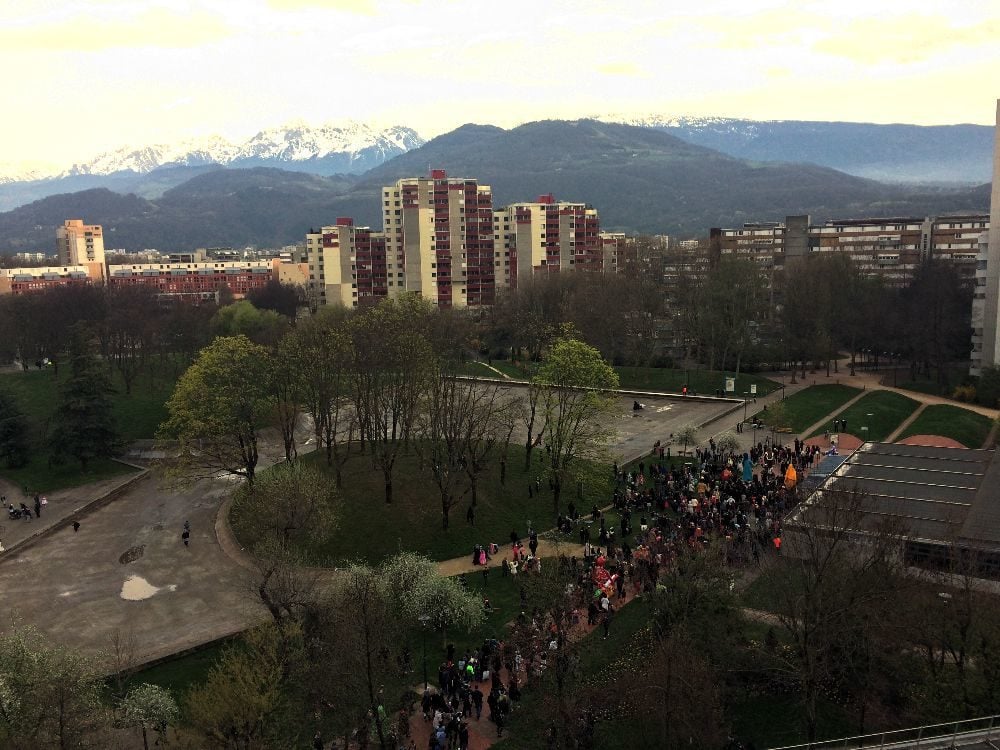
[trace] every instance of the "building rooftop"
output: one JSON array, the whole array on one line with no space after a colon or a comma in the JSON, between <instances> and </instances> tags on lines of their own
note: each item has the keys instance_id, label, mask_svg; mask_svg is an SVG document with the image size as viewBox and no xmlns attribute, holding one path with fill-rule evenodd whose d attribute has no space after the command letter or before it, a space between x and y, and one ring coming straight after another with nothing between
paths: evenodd
<instances>
[{"instance_id":1,"label":"building rooftop","mask_svg":"<svg viewBox=\"0 0 1000 750\"><path fill-rule=\"evenodd\" d=\"M843 461L818 488L817 492L836 489L860 491L865 495L856 521L859 531L869 531L885 521L897 522L907 538L946 543L957 542L981 548L1000 549L1000 464L994 451L933 447L880 443L865 443ZM818 510L810 504L811 496L790 520L794 524L822 523Z\"/></svg>"}]
</instances>

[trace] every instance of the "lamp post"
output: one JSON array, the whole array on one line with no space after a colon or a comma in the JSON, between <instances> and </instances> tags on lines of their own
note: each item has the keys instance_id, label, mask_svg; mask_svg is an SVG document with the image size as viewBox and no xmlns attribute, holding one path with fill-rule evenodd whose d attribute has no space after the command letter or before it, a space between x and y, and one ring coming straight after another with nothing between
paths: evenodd
<instances>
[{"instance_id":1,"label":"lamp post","mask_svg":"<svg viewBox=\"0 0 1000 750\"><path fill-rule=\"evenodd\" d=\"M427 626L431 619L429 615L424 614L419 616L418 618L421 624L422 641L423 665L424 690L428 690L428 679L426 655L426 634Z\"/></svg>"},{"instance_id":2,"label":"lamp post","mask_svg":"<svg viewBox=\"0 0 1000 750\"><path fill-rule=\"evenodd\" d=\"M747 407L749 395L749 392L744 392L744 410L743 421L745 424L747 417Z\"/></svg>"}]
</instances>

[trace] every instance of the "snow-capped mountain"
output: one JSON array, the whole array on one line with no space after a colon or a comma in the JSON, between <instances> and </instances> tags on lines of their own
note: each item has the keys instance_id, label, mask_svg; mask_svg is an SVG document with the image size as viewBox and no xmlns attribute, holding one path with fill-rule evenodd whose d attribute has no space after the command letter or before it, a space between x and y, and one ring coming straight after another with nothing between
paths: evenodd
<instances>
[{"instance_id":1,"label":"snow-capped mountain","mask_svg":"<svg viewBox=\"0 0 1000 750\"><path fill-rule=\"evenodd\" d=\"M829 167L857 176L884 181L909 183L974 184L990 181L993 127L967 124L924 126L905 124L881 124L833 121L759 120L718 117L693 117L658 114L632 114L610 113L596 116L592 119L661 130L688 142L714 149L735 157L755 161L807 162Z\"/></svg>"},{"instance_id":2,"label":"snow-capped mountain","mask_svg":"<svg viewBox=\"0 0 1000 750\"><path fill-rule=\"evenodd\" d=\"M378 130L365 123L353 122L312 126L300 121L261 131L245 142L233 142L217 136L168 144L124 147L75 164L64 170L46 174L35 171L28 174L0 166L0 183L88 175L108 175L124 171L144 174L164 166L199 166L212 164L240 166L277 166L288 169L330 174L337 172L355 173L364 171L394 156L422 145L424 141L414 130L399 125Z\"/></svg>"}]
</instances>

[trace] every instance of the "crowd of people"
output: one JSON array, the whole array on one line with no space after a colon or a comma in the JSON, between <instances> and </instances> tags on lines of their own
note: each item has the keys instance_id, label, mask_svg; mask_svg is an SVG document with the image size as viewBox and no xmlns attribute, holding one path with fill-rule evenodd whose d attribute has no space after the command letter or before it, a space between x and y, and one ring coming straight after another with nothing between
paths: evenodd
<instances>
[{"instance_id":1,"label":"crowd of people","mask_svg":"<svg viewBox=\"0 0 1000 750\"><path fill-rule=\"evenodd\" d=\"M520 611L505 641L487 641L479 648L457 656L452 646L439 669L437 690L425 690L421 703L423 719L430 725L428 750L468 750L470 722L492 721L498 737L502 736L512 710L518 703L523 685L545 674L571 639L592 628L600 628L605 639L609 636L617 609L632 597L655 590L661 575L684 548L700 549L715 539L723 542L729 564L744 565L773 549L780 553L783 518L795 501L794 483L788 476L801 477L816 461L820 450L796 439L789 447L762 442L745 451L726 452L711 439L706 447L697 449L691 461L680 465L666 462L660 445L655 446L649 459L627 469L613 465L614 488L609 499L618 520L618 529L609 523L610 513L595 505L583 516L572 501L556 520L557 529L583 545L582 556L564 556L548 564L558 565L567 579L565 617L556 623L552 606L530 608L522 586ZM516 531L511 532L509 554L503 557L501 567L503 576L541 570L537 533L529 527L527 548ZM490 564L503 550L496 542L475 547L471 561L488 575ZM589 723L581 716L580 731L593 730L593 716ZM556 737L554 725L546 736Z\"/></svg>"}]
</instances>

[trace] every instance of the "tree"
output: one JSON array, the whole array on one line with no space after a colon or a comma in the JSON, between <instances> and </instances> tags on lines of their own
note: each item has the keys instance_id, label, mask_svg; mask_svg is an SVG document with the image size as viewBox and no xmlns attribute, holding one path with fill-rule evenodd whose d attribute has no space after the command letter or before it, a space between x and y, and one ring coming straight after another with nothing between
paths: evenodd
<instances>
[{"instance_id":1,"label":"tree","mask_svg":"<svg viewBox=\"0 0 1000 750\"><path fill-rule=\"evenodd\" d=\"M253 483L258 459L258 435L270 413L269 380L271 374L270 355L264 347L253 343L244 336L218 338L201 352L196 360L180 378L167 404L168 417L158 432L161 439L178 441L179 454L171 470L176 477L190 480L226 472L245 477L249 483Z\"/></svg>"},{"instance_id":2,"label":"tree","mask_svg":"<svg viewBox=\"0 0 1000 750\"><path fill-rule=\"evenodd\" d=\"M4 388L0 388L0 460L9 468L17 468L24 465L28 460L30 444L29 429L28 421L20 409L13 395Z\"/></svg>"},{"instance_id":3,"label":"tree","mask_svg":"<svg viewBox=\"0 0 1000 750\"><path fill-rule=\"evenodd\" d=\"M285 637L279 634L276 627L269 624L246 631L240 641L225 648L219 661L212 667L204 684L190 689L185 698L185 714L189 721L183 733L197 738L198 746L226 750L259 750L286 745L271 744L283 713L289 708L283 691L294 658L285 647Z\"/></svg>"},{"instance_id":4,"label":"tree","mask_svg":"<svg viewBox=\"0 0 1000 750\"><path fill-rule=\"evenodd\" d=\"M305 464L295 462L276 465L259 476L253 485L244 485L236 491L232 510L234 521L244 537L262 542L273 542L285 548L327 538L335 527L339 508L339 494L320 470Z\"/></svg>"},{"instance_id":5,"label":"tree","mask_svg":"<svg viewBox=\"0 0 1000 750\"><path fill-rule=\"evenodd\" d=\"M176 723L179 713L177 704L168 690L156 685L142 683L130 690L122 703L123 723L127 726L140 728L144 750L149 750L148 730L154 730L161 739L169 726ZM161 744L159 740L155 744Z\"/></svg>"},{"instance_id":6,"label":"tree","mask_svg":"<svg viewBox=\"0 0 1000 750\"><path fill-rule=\"evenodd\" d=\"M448 530L450 509L467 493L472 492L471 502L475 506L477 480L487 457L495 445L501 431L501 416L500 391L497 387L460 380L452 376L443 376L431 382L418 423L419 437L418 449L431 466L431 472L440 495L442 515L442 529Z\"/></svg>"},{"instance_id":7,"label":"tree","mask_svg":"<svg viewBox=\"0 0 1000 750\"><path fill-rule=\"evenodd\" d=\"M87 330L81 323L75 327L71 355L71 374L61 389L61 399L54 416L54 428L50 438L53 456L58 459L69 455L79 461L82 469L86 470L88 463L95 458L114 456L120 445L120 438L115 423L111 395L114 389L104 369L93 353L93 346Z\"/></svg>"},{"instance_id":8,"label":"tree","mask_svg":"<svg viewBox=\"0 0 1000 750\"><path fill-rule=\"evenodd\" d=\"M774 658L778 669L793 678L801 696L808 740L815 740L820 697L841 670L845 656L870 650L875 627L893 612L899 585L900 529L865 514L867 496L859 489L829 490L813 496L806 507L807 520L797 522L792 530L786 528L784 565L772 564L762 575L776 593L774 612L791 646ZM855 660L851 680L867 679L869 663ZM863 521L866 533L864 544L855 537Z\"/></svg>"},{"instance_id":9,"label":"tree","mask_svg":"<svg viewBox=\"0 0 1000 750\"><path fill-rule=\"evenodd\" d=\"M543 387L544 437L553 484L554 511L558 513L562 486L568 477L568 472L577 459L594 456L605 444L607 431L601 421L612 411L614 401L609 392L617 388L619 383L617 374L602 358L597 350L577 340L564 338L554 344L547 359L533 381Z\"/></svg>"},{"instance_id":10,"label":"tree","mask_svg":"<svg viewBox=\"0 0 1000 750\"><path fill-rule=\"evenodd\" d=\"M280 282L273 278L265 286L250 290L246 298L254 307L260 310L269 310L280 314L294 321L299 307L304 303L304 296L302 288L298 285Z\"/></svg>"},{"instance_id":11,"label":"tree","mask_svg":"<svg viewBox=\"0 0 1000 750\"><path fill-rule=\"evenodd\" d=\"M356 433L357 417L352 397L356 378L353 371L354 355L351 339L346 330L345 321L331 308L322 308L317 314L302 321L281 343L279 355L287 364L288 373L295 376L298 398L312 422L317 448L324 449L327 465L334 467L338 488L342 483L342 468L349 454L350 444Z\"/></svg>"},{"instance_id":12,"label":"tree","mask_svg":"<svg viewBox=\"0 0 1000 750\"><path fill-rule=\"evenodd\" d=\"M386 504L392 503L392 484L395 461L403 447L409 443L421 398L431 382L439 375L431 347L420 328L420 324L427 312L426 304L417 299L404 298L386 301L352 320L356 404L364 438L370 443L374 465L383 472Z\"/></svg>"},{"instance_id":13,"label":"tree","mask_svg":"<svg viewBox=\"0 0 1000 750\"><path fill-rule=\"evenodd\" d=\"M121 375L126 393L130 395L135 379L145 367L150 353L154 346L155 334L161 310L155 289L145 286L112 286L107 291L107 313L100 334L102 350L107 361Z\"/></svg>"},{"instance_id":14,"label":"tree","mask_svg":"<svg viewBox=\"0 0 1000 750\"><path fill-rule=\"evenodd\" d=\"M694 425L688 424L681 427L674 435L674 439L681 441L683 447L680 455L686 455L688 445L696 445L697 441L698 429Z\"/></svg>"},{"instance_id":15,"label":"tree","mask_svg":"<svg viewBox=\"0 0 1000 750\"><path fill-rule=\"evenodd\" d=\"M257 343L274 349L289 327L289 319L273 310L259 310L247 300L242 300L233 304L220 307L211 321L211 329L216 336L229 337L244 336Z\"/></svg>"},{"instance_id":16,"label":"tree","mask_svg":"<svg viewBox=\"0 0 1000 750\"><path fill-rule=\"evenodd\" d=\"M61 647L46 645L46 638L32 627L16 623L4 637L4 645L0 652L0 746L14 750L35 750L39 748L80 748L107 723L108 716L101 702L102 677L93 662L77 653Z\"/></svg>"}]
</instances>

